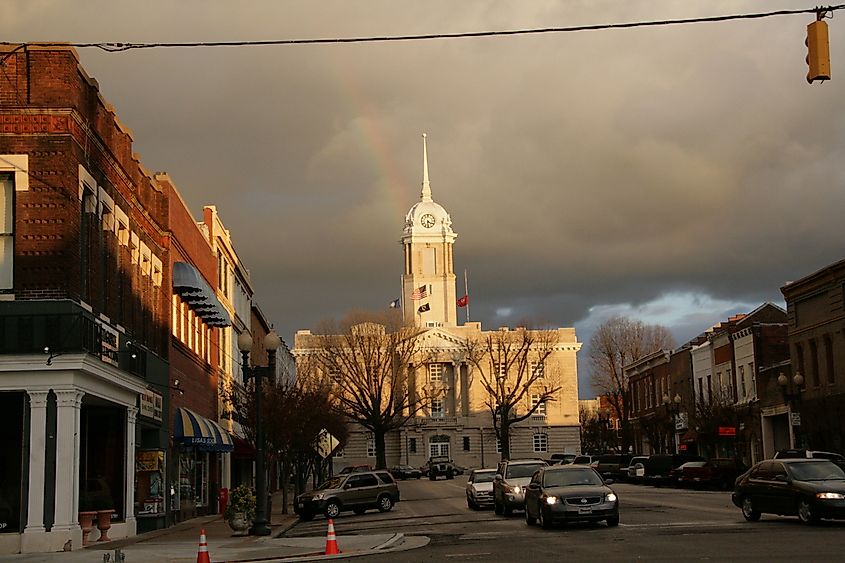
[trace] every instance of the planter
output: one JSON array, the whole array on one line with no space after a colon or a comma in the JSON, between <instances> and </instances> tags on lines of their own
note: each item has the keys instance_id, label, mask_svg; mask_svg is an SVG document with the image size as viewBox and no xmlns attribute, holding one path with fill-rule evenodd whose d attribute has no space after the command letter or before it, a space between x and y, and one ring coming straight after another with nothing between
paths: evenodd
<instances>
[{"instance_id":1,"label":"planter","mask_svg":"<svg viewBox=\"0 0 845 563\"><path fill-rule=\"evenodd\" d=\"M107 510L99 510L96 512L97 516L97 528L100 530L101 534L97 541L99 542L110 541L107 533L111 526L111 516L114 511L112 508Z\"/></svg>"},{"instance_id":2,"label":"planter","mask_svg":"<svg viewBox=\"0 0 845 563\"><path fill-rule=\"evenodd\" d=\"M88 540L90 532L92 531L94 527L93 523L94 519L97 515L97 511L80 511L78 514L79 522L82 532L82 545L84 546L88 545Z\"/></svg>"},{"instance_id":3,"label":"planter","mask_svg":"<svg viewBox=\"0 0 845 563\"><path fill-rule=\"evenodd\" d=\"M248 531L252 524L251 519L248 519L245 513L239 512L233 514L231 518L228 521L230 528L234 531L233 536L244 536L248 535Z\"/></svg>"}]
</instances>

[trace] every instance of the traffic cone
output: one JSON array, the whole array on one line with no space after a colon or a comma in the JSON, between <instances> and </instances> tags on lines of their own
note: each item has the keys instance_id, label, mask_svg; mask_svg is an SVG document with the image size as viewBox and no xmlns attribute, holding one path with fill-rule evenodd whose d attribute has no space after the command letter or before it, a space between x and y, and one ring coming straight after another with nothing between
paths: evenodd
<instances>
[{"instance_id":1,"label":"traffic cone","mask_svg":"<svg viewBox=\"0 0 845 563\"><path fill-rule=\"evenodd\" d=\"M205 530L203 528L200 535L199 546L197 557L197 563L211 563L206 536Z\"/></svg>"},{"instance_id":2,"label":"traffic cone","mask_svg":"<svg viewBox=\"0 0 845 563\"><path fill-rule=\"evenodd\" d=\"M326 545L324 554L329 555L340 554L341 552L339 549L337 542L332 518L330 519L328 521L328 529Z\"/></svg>"}]
</instances>

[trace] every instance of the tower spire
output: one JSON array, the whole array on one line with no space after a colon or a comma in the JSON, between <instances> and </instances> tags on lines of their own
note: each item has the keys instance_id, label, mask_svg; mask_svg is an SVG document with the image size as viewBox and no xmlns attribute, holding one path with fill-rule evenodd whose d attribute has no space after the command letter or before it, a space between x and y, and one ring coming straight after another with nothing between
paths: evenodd
<instances>
[{"instance_id":1,"label":"tower spire","mask_svg":"<svg viewBox=\"0 0 845 563\"><path fill-rule=\"evenodd\" d=\"M428 165L427 156L426 133L422 133L423 141L423 178L421 196L421 201L432 201L431 191L430 187Z\"/></svg>"}]
</instances>

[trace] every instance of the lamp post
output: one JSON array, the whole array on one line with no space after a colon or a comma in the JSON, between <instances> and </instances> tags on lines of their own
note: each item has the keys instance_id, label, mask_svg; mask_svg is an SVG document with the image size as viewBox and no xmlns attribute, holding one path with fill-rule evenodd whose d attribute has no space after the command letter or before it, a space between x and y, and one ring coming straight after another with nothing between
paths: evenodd
<instances>
[{"instance_id":1,"label":"lamp post","mask_svg":"<svg viewBox=\"0 0 845 563\"><path fill-rule=\"evenodd\" d=\"M238 336L237 343L242 356L242 366L245 384L249 379L254 379L255 392L256 442L256 514L251 533L258 536L266 536L272 533L268 525L266 480L265 469L265 445L262 415L262 388L261 381L262 377L273 378L275 374L275 361L276 351L281 344L281 340L272 329L264 338L264 347L268 354L268 367L249 365L249 354L253 345L253 338L246 330Z\"/></svg>"},{"instance_id":2,"label":"lamp post","mask_svg":"<svg viewBox=\"0 0 845 563\"><path fill-rule=\"evenodd\" d=\"M670 399L669 395L665 394L662 399L665 408L671 419L670 445L670 453L676 453L675 437L676 425L676 416L678 415L682 399L680 395L676 393L675 397Z\"/></svg>"},{"instance_id":3,"label":"lamp post","mask_svg":"<svg viewBox=\"0 0 845 563\"><path fill-rule=\"evenodd\" d=\"M777 382L783 395L784 401L788 403L790 412L790 427L798 427L798 432L793 433L797 436L796 443L796 447L801 447L802 443L800 432L801 421L800 416L801 389L804 384L804 377L800 372L796 372L790 380L783 372L778 375Z\"/></svg>"}]
</instances>

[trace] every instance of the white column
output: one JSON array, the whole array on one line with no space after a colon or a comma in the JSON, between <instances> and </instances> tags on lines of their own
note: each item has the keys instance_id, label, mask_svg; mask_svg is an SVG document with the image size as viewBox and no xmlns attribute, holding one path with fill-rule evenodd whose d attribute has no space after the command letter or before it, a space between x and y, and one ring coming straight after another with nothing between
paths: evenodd
<instances>
[{"instance_id":1,"label":"white column","mask_svg":"<svg viewBox=\"0 0 845 563\"><path fill-rule=\"evenodd\" d=\"M23 534L36 533L45 533L45 529L43 524L44 516L45 455L46 451L46 421L47 391L27 391L30 401L30 437L29 480L27 515L27 523Z\"/></svg>"},{"instance_id":2,"label":"white column","mask_svg":"<svg viewBox=\"0 0 845 563\"><path fill-rule=\"evenodd\" d=\"M80 530L78 522L78 506L80 451L80 408L84 392L72 388L72 390L55 390L57 401L56 469L55 504L55 524L52 530Z\"/></svg>"},{"instance_id":3,"label":"white column","mask_svg":"<svg viewBox=\"0 0 845 563\"><path fill-rule=\"evenodd\" d=\"M126 461L125 472L125 497L124 502L125 506L124 519L127 525L127 535L135 535L136 527L136 520L134 515L135 495L135 474L136 422L138 411L137 407L127 407L126 441L126 452L125 457Z\"/></svg>"}]
</instances>

